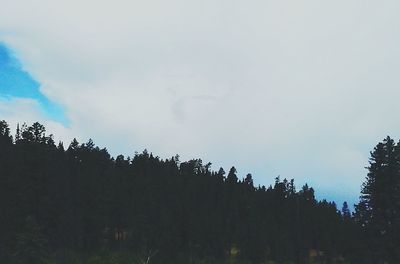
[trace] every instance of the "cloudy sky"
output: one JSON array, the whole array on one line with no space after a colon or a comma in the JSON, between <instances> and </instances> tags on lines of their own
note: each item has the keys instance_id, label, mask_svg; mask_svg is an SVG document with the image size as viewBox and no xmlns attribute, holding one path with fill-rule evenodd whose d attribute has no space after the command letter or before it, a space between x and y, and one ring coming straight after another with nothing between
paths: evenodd
<instances>
[{"instance_id":1,"label":"cloudy sky","mask_svg":"<svg viewBox=\"0 0 400 264\"><path fill-rule=\"evenodd\" d=\"M101 147L106 146L112 154L130 155L145 148L164 158L180 153L182 160L199 157L214 164L213 168L236 166L241 176L251 171L257 184L270 184L276 176L295 178L299 188L306 181L316 188L318 197L353 203L357 201L361 184L366 174L369 152L378 141L389 135L397 139L400 132L399 112L400 80L400 3L396 1L358 1L282 0L278 1L174 0L125 1L77 0L0 0L0 119L5 119L15 128L16 123L40 121L59 139L68 143L74 136L84 143L91 137Z\"/></svg>"}]
</instances>

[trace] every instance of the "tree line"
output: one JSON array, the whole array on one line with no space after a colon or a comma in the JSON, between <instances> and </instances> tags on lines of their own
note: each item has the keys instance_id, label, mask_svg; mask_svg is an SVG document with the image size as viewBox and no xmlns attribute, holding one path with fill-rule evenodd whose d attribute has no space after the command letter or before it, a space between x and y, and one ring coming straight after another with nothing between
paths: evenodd
<instances>
[{"instance_id":1,"label":"tree line","mask_svg":"<svg viewBox=\"0 0 400 264\"><path fill-rule=\"evenodd\" d=\"M255 186L251 174L240 177L234 166L226 172L222 167L217 171L211 170L211 164L198 159L180 161L179 156L162 159L145 150L130 157L119 156L111 157L106 148L100 148L91 141L80 143L75 139L66 148L61 141L56 145L52 135L47 135L45 127L39 123L18 126L13 137L6 121L0 121L0 263L70 263L66 251L82 256L104 252L124 252L136 259L138 263L362 263L400 263L400 145L388 137L372 151L366 180L362 187L360 201L355 207L355 212L351 213L346 202L338 209L334 202L316 200L313 188L306 184L297 189L293 180L276 178L271 186ZM92 263L101 263L100 259Z\"/></svg>"}]
</instances>

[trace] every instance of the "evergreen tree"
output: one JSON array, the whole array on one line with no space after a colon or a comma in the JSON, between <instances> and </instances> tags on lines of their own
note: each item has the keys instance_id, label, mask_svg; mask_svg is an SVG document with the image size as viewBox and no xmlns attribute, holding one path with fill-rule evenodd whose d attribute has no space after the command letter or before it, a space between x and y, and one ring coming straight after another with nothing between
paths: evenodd
<instances>
[{"instance_id":1,"label":"evergreen tree","mask_svg":"<svg viewBox=\"0 0 400 264\"><path fill-rule=\"evenodd\" d=\"M351 217L351 215L350 210L346 201L342 203L344 204L343 205L341 211L342 215L344 218L345 219L350 219Z\"/></svg>"},{"instance_id":2,"label":"evergreen tree","mask_svg":"<svg viewBox=\"0 0 400 264\"><path fill-rule=\"evenodd\" d=\"M232 184L237 183L238 179L237 175L237 171L235 167L232 167L229 172L227 176L227 180L226 178L227 183L228 183Z\"/></svg>"},{"instance_id":3,"label":"evergreen tree","mask_svg":"<svg viewBox=\"0 0 400 264\"><path fill-rule=\"evenodd\" d=\"M1 120L0 123L0 137L5 138L11 139L9 126L8 125L6 121L5 120Z\"/></svg>"},{"instance_id":4,"label":"evergreen tree","mask_svg":"<svg viewBox=\"0 0 400 264\"><path fill-rule=\"evenodd\" d=\"M19 142L17 141L21 140L21 133L19 123L17 125L15 137L15 142Z\"/></svg>"},{"instance_id":5,"label":"evergreen tree","mask_svg":"<svg viewBox=\"0 0 400 264\"><path fill-rule=\"evenodd\" d=\"M209 163L204 164L200 158L184 162L179 161L179 156L164 160L145 150L131 159L120 155L113 159L105 148L101 149L91 140L81 145L75 138L66 150L62 143L55 146L52 135L46 136L44 126L36 122L31 126L22 125L15 142L10 138L8 126L5 122L0 122L0 234L0 263L11 263L10 258L4 259L5 253L13 253L23 263L33 263L45 260L49 244L52 252L68 249L75 251L94 252L106 249L113 253L127 250L142 254L146 252L158 252L151 259L153 264L224 263L234 260L238 263L305 263L310 250L324 253L324 261L331 261L343 252L350 257L351 243L340 243L339 241L358 241L361 245L365 239L361 239L351 217L345 206L341 215L334 203L315 200L314 189L306 185L297 192L293 180L281 180L277 178L274 185L268 188L254 186L252 174L248 174L239 181L236 169L232 167L226 176L223 169L212 171ZM358 212L365 216L372 213L366 198L358 207ZM365 252L361 246L352 259L356 260ZM394 151L396 172L399 151L397 145Z\"/></svg>"},{"instance_id":6,"label":"evergreen tree","mask_svg":"<svg viewBox=\"0 0 400 264\"><path fill-rule=\"evenodd\" d=\"M15 243L15 247L12 254L12 263L19 264L42 264L47 262L49 258L48 247L48 243L46 237L42 234L42 229L37 222L34 216L28 216L25 220L23 228L16 236Z\"/></svg>"},{"instance_id":7,"label":"evergreen tree","mask_svg":"<svg viewBox=\"0 0 400 264\"><path fill-rule=\"evenodd\" d=\"M360 202L356 207L356 219L365 230L368 235L368 239L371 252L374 252L373 257L375 262L384 261L389 261L393 263L400 261L400 245L399 241L400 217L400 188L400 145L395 143L393 139L388 136L374 148L371 154L366 180L363 184L361 193Z\"/></svg>"}]
</instances>

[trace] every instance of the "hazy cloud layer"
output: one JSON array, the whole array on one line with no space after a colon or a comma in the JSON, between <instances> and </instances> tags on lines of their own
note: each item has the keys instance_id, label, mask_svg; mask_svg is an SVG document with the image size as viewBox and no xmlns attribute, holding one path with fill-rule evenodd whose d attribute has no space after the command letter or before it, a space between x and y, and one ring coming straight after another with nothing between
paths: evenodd
<instances>
[{"instance_id":1,"label":"hazy cloud layer","mask_svg":"<svg viewBox=\"0 0 400 264\"><path fill-rule=\"evenodd\" d=\"M130 154L145 147L165 158L179 152L183 158L200 157L224 166L237 165L242 173L253 172L258 183L267 184L276 176L294 178L301 183L308 181L328 197L356 201L364 176L370 149L387 134L397 137L400 131L397 115L400 109L397 99L400 95L399 85L400 41L399 19L400 4L396 1L181 1L36 1L0 0L3 7L0 11L0 38L22 58L24 67L41 83L41 93L65 107L70 124L69 129L55 128L65 135L75 134L84 140L91 136L98 144L110 146L112 152ZM2 109L15 106L2 104Z\"/></svg>"}]
</instances>

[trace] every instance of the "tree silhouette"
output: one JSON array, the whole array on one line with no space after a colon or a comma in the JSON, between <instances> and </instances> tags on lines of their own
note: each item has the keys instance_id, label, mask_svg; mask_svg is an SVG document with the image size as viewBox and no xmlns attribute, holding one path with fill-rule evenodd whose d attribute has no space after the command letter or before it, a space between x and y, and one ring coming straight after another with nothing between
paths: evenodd
<instances>
[{"instance_id":1,"label":"tree silhouette","mask_svg":"<svg viewBox=\"0 0 400 264\"><path fill-rule=\"evenodd\" d=\"M15 241L15 248L13 249L11 262L17 264L41 264L46 263L49 257L48 246L47 244L48 242L44 235L34 216L28 216L25 220L23 228L16 236Z\"/></svg>"},{"instance_id":2,"label":"tree silhouette","mask_svg":"<svg viewBox=\"0 0 400 264\"><path fill-rule=\"evenodd\" d=\"M85 252L100 252L104 250L110 254L125 252L137 256L152 256L149 261L156 264L182 263L227 263L232 260L238 263L309 263L311 254L315 260L337 263L341 256L353 263L366 263L397 260L399 229L399 147L389 138L378 145L372 154L367 180L363 187L361 200L353 217L347 204L339 211L334 202L316 200L314 189L306 184L297 191L294 180L276 178L272 186L255 186L251 174L240 176L233 166L226 175L223 167L216 171L211 170L211 163L204 163L200 158L182 162L177 155L169 159L162 159L145 150L141 153L135 153L131 158L120 155L113 159L105 148L100 148L90 139L83 144L73 139L66 149L61 141L56 147L52 135L47 136L45 127L39 123L18 125L14 142L7 123L0 120L0 254L0 263L10 263L18 257L21 263L37 263L48 256L59 255L59 251ZM61 262L70 263L66 258L58 257Z\"/></svg>"},{"instance_id":3,"label":"tree silhouette","mask_svg":"<svg viewBox=\"0 0 400 264\"><path fill-rule=\"evenodd\" d=\"M400 259L400 240L399 242L400 215L400 145L395 143L393 139L388 136L374 148L371 154L366 180L363 184L361 193L360 202L356 207L356 219L366 231L369 243L369 247L374 251L373 258L376 262L383 261L398 262Z\"/></svg>"}]
</instances>

